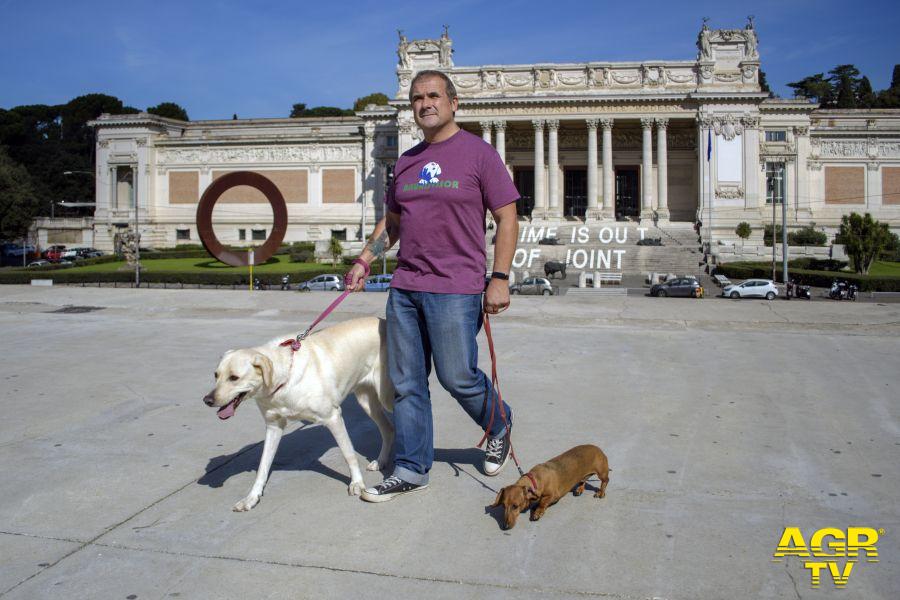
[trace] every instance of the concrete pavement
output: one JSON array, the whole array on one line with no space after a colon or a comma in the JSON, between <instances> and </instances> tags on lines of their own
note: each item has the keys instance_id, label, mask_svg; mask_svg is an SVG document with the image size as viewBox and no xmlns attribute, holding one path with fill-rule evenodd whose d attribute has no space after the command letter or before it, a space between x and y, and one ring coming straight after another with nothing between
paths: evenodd
<instances>
[{"instance_id":1,"label":"concrete pavement","mask_svg":"<svg viewBox=\"0 0 900 600\"><path fill-rule=\"evenodd\" d=\"M595 443L605 449L613 469L606 499L566 497L535 524L522 517L512 531L502 531L490 505L498 488L516 479L512 465L497 479L480 474L479 432L434 380L436 458L429 491L376 506L347 495L348 470L328 431L318 426L293 426L282 442L264 498L249 514L229 511L253 482L264 430L257 410L248 404L223 423L201 402L220 353L304 328L334 296L319 293L2 286L0 290L1 408L0 594L1 598L378 598L384 597L487 598L894 598L900 586L900 393L900 305L708 299L520 297L494 324L504 396L516 411L515 447L526 468L579 443ZM799 525L807 537L821 527L865 526L885 529L878 542L880 563L856 562L845 590L837 590L826 571L817 590L801 560L771 561L783 529ZM352 400L343 405L357 453L372 459L379 446L377 430ZM325 323L383 312L386 294L358 294L349 298Z\"/></svg>"}]
</instances>

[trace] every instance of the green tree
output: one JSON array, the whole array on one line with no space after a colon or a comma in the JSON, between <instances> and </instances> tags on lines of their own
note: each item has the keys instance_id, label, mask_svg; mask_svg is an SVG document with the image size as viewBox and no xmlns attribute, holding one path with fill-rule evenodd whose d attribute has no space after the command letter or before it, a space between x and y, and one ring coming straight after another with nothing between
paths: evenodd
<instances>
[{"instance_id":1,"label":"green tree","mask_svg":"<svg viewBox=\"0 0 900 600\"><path fill-rule=\"evenodd\" d=\"M857 108L857 90L859 83L859 71L853 64L845 64L837 66L829 72L830 77L828 79L832 86L832 93L835 98L834 106L838 108Z\"/></svg>"},{"instance_id":2,"label":"green tree","mask_svg":"<svg viewBox=\"0 0 900 600\"><path fill-rule=\"evenodd\" d=\"M868 274L871 264L878 256L881 251L891 243L891 233L887 224L875 221L868 212L863 217L854 212L849 215L843 215L837 242L842 243L856 273Z\"/></svg>"},{"instance_id":3,"label":"green tree","mask_svg":"<svg viewBox=\"0 0 900 600\"><path fill-rule=\"evenodd\" d=\"M329 243L329 253L332 257L332 263L334 267L337 261L342 255L344 250L340 240L335 237L331 237Z\"/></svg>"},{"instance_id":4,"label":"green tree","mask_svg":"<svg viewBox=\"0 0 900 600\"><path fill-rule=\"evenodd\" d=\"M832 84L825 78L824 73L818 73L795 82L789 83L786 85L794 89L794 96L805 98L819 102L823 107L831 104L833 96Z\"/></svg>"},{"instance_id":5,"label":"green tree","mask_svg":"<svg viewBox=\"0 0 900 600\"><path fill-rule=\"evenodd\" d=\"M878 94L877 108L900 108L900 65L895 65L893 69L891 85L888 89L880 91Z\"/></svg>"},{"instance_id":6,"label":"green tree","mask_svg":"<svg viewBox=\"0 0 900 600\"><path fill-rule=\"evenodd\" d=\"M767 81L766 75L764 71L760 70L759 73L759 82L760 88L762 92L767 92L770 98L775 96L769 85Z\"/></svg>"},{"instance_id":7,"label":"green tree","mask_svg":"<svg viewBox=\"0 0 900 600\"><path fill-rule=\"evenodd\" d=\"M748 222L742 222L737 225L735 230L735 234L742 240L742 247L745 240L749 238L752 232L751 227Z\"/></svg>"},{"instance_id":8,"label":"green tree","mask_svg":"<svg viewBox=\"0 0 900 600\"><path fill-rule=\"evenodd\" d=\"M74 98L65 104L52 106L44 105L17 106L8 110L0 110L0 145L5 145L12 160L22 165L30 175L34 195L40 199L40 212L48 217L51 213L51 202L63 200L91 200L94 196L94 178L80 173L66 176L65 171L80 171L93 172L94 130L87 123L104 113L123 114L139 112L133 108L125 105L116 97L103 94L88 94Z\"/></svg>"},{"instance_id":9,"label":"green tree","mask_svg":"<svg viewBox=\"0 0 900 600\"><path fill-rule=\"evenodd\" d=\"M4 147L0 146L0 239L16 239L26 235L32 221L39 209L39 202L34 190L28 171L22 166L14 162L9 156Z\"/></svg>"},{"instance_id":10,"label":"green tree","mask_svg":"<svg viewBox=\"0 0 900 600\"><path fill-rule=\"evenodd\" d=\"M872 108L876 106L877 102L877 98L873 90L868 77L863 76L861 79L857 88L857 106L860 108Z\"/></svg>"},{"instance_id":11,"label":"green tree","mask_svg":"<svg viewBox=\"0 0 900 600\"><path fill-rule=\"evenodd\" d=\"M351 116L354 114L352 110L326 106L320 106L309 108L303 103L298 103L293 105L292 110L290 114L290 118L310 117L326 117Z\"/></svg>"},{"instance_id":12,"label":"green tree","mask_svg":"<svg viewBox=\"0 0 900 600\"><path fill-rule=\"evenodd\" d=\"M121 100L113 96L102 94L87 94L73 99L61 107L60 114L62 120L63 136L65 140L93 144L94 138L94 130L86 124L104 113L115 114L128 114L140 112L138 110L124 105Z\"/></svg>"},{"instance_id":13,"label":"green tree","mask_svg":"<svg viewBox=\"0 0 900 600\"><path fill-rule=\"evenodd\" d=\"M370 104L381 105L387 105L389 99L384 93L373 93L357 99L354 104L353 108L353 112L365 110L366 106Z\"/></svg>"},{"instance_id":14,"label":"green tree","mask_svg":"<svg viewBox=\"0 0 900 600\"><path fill-rule=\"evenodd\" d=\"M167 118L185 121L189 121L188 115L185 109L176 103L170 102L164 102L152 107L148 107L146 112L159 116Z\"/></svg>"}]
</instances>

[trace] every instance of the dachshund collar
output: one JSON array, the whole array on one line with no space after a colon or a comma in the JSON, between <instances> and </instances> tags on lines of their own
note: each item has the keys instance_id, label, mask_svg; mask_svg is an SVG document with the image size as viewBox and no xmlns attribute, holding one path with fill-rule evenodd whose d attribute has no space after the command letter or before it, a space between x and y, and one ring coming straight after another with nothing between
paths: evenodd
<instances>
[{"instance_id":1,"label":"dachshund collar","mask_svg":"<svg viewBox=\"0 0 900 600\"><path fill-rule=\"evenodd\" d=\"M537 488L536 481L532 474L529 472L524 474L529 480L531 484L533 490L536 495L538 493Z\"/></svg>"}]
</instances>

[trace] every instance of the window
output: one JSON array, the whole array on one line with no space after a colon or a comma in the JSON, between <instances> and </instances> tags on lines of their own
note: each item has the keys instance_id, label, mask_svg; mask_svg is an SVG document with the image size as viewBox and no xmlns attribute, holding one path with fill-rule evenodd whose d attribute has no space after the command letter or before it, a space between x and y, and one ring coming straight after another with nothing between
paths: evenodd
<instances>
[{"instance_id":1,"label":"window","mask_svg":"<svg viewBox=\"0 0 900 600\"><path fill-rule=\"evenodd\" d=\"M774 203L778 204L784 202L785 194L785 165L781 162L766 162L766 201L768 205Z\"/></svg>"},{"instance_id":2,"label":"window","mask_svg":"<svg viewBox=\"0 0 900 600\"><path fill-rule=\"evenodd\" d=\"M782 130L771 131L767 130L765 133L765 142L786 142L786 131Z\"/></svg>"},{"instance_id":3,"label":"window","mask_svg":"<svg viewBox=\"0 0 900 600\"><path fill-rule=\"evenodd\" d=\"M176 229L176 240L181 241L190 240L190 229Z\"/></svg>"},{"instance_id":4,"label":"window","mask_svg":"<svg viewBox=\"0 0 900 600\"><path fill-rule=\"evenodd\" d=\"M347 229L341 229L339 230L331 230L331 238L336 239L342 241L346 241L347 237Z\"/></svg>"},{"instance_id":5,"label":"window","mask_svg":"<svg viewBox=\"0 0 900 600\"><path fill-rule=\"evenodd\" d=\"M238 229L238 238L241 242L242 241L246 240L246 229Z\"/></svg>"},{"instance_id":6,"label":"window","mask_svg":"<svg viewBox=\"0 0 900 600\"><path fill-rule=\"evenodd\" d=\"M132 167L119 166L113 168L115 176L115 182L113 190L114 197L111 204L118 209L134 208L134 184L133 171Z\"/></svg>"},{"instance_id":7,"label":"window","mask_svg":"<svg viewBox=\"0 0 900 600\"><path fill-rule=\"evenodd\" d=\"M262 241L266 240L266 229L251 229L252 240L257 241Z\"/></svg>"},{"instance_id":8,"label":"window","mask_svg":"<svg viewBox=\"0 0 900 600\"><path fill-rule=\"evenodd\" d=\"M386 147L392 148L397 146L397 136L393 135L389 135L387 136L386 137Z\"/></svg>"}]
</instances>

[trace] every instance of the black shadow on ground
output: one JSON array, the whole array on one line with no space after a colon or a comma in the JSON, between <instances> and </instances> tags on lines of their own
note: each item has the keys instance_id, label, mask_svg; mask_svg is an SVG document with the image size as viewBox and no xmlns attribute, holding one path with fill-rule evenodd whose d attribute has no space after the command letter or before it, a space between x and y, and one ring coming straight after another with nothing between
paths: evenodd
<instances>
[{"instance_id":1,"label":"black shadow on ground","mask_svg":"<svg viewBox=\"0 0 900 600\"><path fill-rule=\"evenodd\" d=\"M321 426L304 425L284 435L279 445L270 474L279 471L299 471L308 470L322 474L349 485L349 470L341 459L342 468L339 472L322 464L319 459L328 451L337 445L329 430ZM203 476L198 479L198 484L216 488L221 487L230 478L243 472L255 472L258 467L263 445L262 440L265 431L263 422L259 421L260 442L247 445L232 453L215 456L209 459ZM352 394L342 405L343 416L355 451L365 457L360 466L364 469L366 463L377 458L381 445L380 435L375 425L358 405ZM484 452L477 448L465 448L453 449L435 448L435 462L449 464L457 477L464 474L494 496L497 491L484 483L470 471L479 471ZM249 410L250 415L232 418L255 418L256 411ZM392 467L382 472L388 474Z\"/></svg>"}]
</instances>

